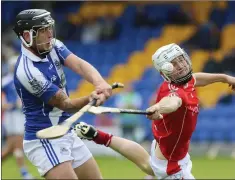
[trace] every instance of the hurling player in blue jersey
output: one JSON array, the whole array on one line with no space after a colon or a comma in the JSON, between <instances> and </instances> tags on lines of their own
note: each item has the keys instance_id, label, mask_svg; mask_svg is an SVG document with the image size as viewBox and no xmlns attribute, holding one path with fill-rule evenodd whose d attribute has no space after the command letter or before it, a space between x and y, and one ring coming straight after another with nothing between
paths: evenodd
<instances>
[{"instance_id":1,"label":"hurling player in blue jersey","mask_svg":"<svg viewBox=\"0 0 235 180\"><path fill-rule=\"evenodd\" d=\"M16 22L14 28L15 32L22 42L21 53L17 61L15 68L14 81L17 92L21 99L24 113L26 119L24 140L23 142L24 152L32 164L38 168L39 174L47 179L101 179L102 177L98 167L91 153L81 140L71 131L63 137L51 140L37 139L36 132L40 130L62 122L68 118L71 114L76 112L88 103L93 98L98 99L97 106L103 103L112 93L112 88L101 76L95 68L87 62L70 52L64 44L55 38L54 20L48 11L41 9L29 9L20 12L16 17ZM86 80L94 85L95 89L89 96L70 100L67 88L65 75L63 69L64 65L82 76Z\"/></svg>"},{"instance_id":2,"label":"hurling player in blue jersey","mask_svg":"<svg viewBox=\"0 0 235 180\"><path fill-rule=\"evenodd\" d=\"M24 160L24 156L22 143L24 131L24 118L22 113L19 108L20 108L19 98L16 92L13 80L13 76L11 73L7 73L9 74L3 76L2 79L2 91L5 95L5 101L2 101L2 111L4 111L3 121L3 125L6 133L6 141L4 145L3 146L1 156L3 162L11 153L15 157L18 168L19 167L22 179L33 179L32 175L29 173L26 167Z\"/></svg>"}]
</instances>

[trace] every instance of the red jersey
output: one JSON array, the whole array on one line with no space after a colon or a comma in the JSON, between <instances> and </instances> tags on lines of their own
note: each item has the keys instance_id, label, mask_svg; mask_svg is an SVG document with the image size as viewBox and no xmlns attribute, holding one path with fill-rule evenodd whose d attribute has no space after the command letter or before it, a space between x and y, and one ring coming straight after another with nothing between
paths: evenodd
<instances>
[{"instance_id":1,"label":"red jersey","mask_svg":"<svg viewBox=\"0 0 235 180\"><path fill-rule=\"evenodd\" d=\"M154 137L158 143L160 149L165 158L169 161L178 161L184 158L188 152L190 141L192 134L195 129L198 115L199 111L199 100L198 100L194 85L195 85L195 81L194 76L189 82L184 85L174 85L164 81L159 89L157 97L156 102L159 102L163 97L167 96L176 95L182 99L182 106L176 111L169 114L163 115L163 119L159 120L153 121L152 126L152 130Z\"/></svg>"}]
</instances>

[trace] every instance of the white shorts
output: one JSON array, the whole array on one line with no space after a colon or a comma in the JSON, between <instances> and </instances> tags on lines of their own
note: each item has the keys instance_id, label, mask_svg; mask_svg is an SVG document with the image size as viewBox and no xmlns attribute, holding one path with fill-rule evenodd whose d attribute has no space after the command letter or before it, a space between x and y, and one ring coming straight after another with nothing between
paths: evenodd
<instances>
[{"instance_id":1,"label":"white shorts","mask_svg":"<svg viewBox=\"0 0 235 180\"><path fill-rule=\"evenodd\" d=\"M7 111L4 113L3 122L4 128L5 126L6 134L7 136L14 135L23 135L24 133L24 129L25 117L23 113L19 110L14 110L12 111Z\"/></svg>"},{"instance_id":2,"label":"white shorts","mask_svg":"<svg viewBox=\"0 0 235 180\"><path fill-rule=\"evenodd\" d=\"M44 139L28 140L24 140L23 143L24 152L32 164L37 167L38 171L39 172L41 176L43 176L51 169L57 165L63 162L72 160L72 168L76 168L84 163L92 157L91 153L81 139L71 132L60 138L49 140Z\"/></svg>"},{"instance_id":3,"label":"white shorts","mask_svg":"<svg viewBox=\"0 0 235 180\"><path fill-rule=\"evenodd\" d=\"M155 152L156 144L156 140L153 140L151 148L150 164L155 175L158 179L195 179L193 175L191 173L192 165L192 161L190 160L190 156L188 153L182 160L178 161L178 165L180 166L181 170L178 172L174 174L170 175L167 174L167 169L168 161L166 160L162 160L156 157Z\"/></svg>"}]
</instances>

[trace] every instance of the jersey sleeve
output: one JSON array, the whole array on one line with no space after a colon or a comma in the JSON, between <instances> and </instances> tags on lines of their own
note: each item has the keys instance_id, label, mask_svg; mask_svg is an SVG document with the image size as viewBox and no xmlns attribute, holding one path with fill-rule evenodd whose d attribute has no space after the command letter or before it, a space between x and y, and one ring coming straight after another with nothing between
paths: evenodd
<instances>
[{"instance_id":1,"label":"jersey sleeve","mask_svg":"<svg viewBox=\"0 0 235 180\"><path fill-rule=\"evenodd\" d=\"M62 41L56 40L55 49L56 52L59 58L61 63L64 65L64 62L69 55L73 53L61 42Z\"/></svg>"},{"instance_id":2,"label":"jersey sleeve","mask_svg":"<svg viewBox=\"0 0 235 180\"><path fill-rule=\"evenodd\" d=\"M17 70L16 75L17 78L22 85L28 92L37 97L41 100L46 103L48 103L48 102L52 96L54 96L56 93L60 88L55 85L45 78L45 77L36 67L32 66L29 67L31 68L19 69Z\"/></svg>"}]
</instances>

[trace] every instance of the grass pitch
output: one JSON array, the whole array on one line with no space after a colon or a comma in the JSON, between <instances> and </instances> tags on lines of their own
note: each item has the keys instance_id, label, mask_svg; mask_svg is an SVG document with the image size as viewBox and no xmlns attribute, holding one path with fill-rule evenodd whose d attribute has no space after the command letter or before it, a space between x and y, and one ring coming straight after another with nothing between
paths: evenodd
<instances>
[{"instance_id":1,"label":"grass pitch","mask_svg":"<svg viewBox=\"0 0 235 180\"><path fill-rule=\"evenodd\" d=\"M193 167L192 172L196 179L235 179L235 161L229 158L225 158L219 157L214 160L210 160L206 158L202 157L192 157ZM123 158L107 157L104 156L100 157L95 157L101 170L102 174L105 179L143 179L145 176L145 174L129 161ZM10 158L3 162L2 163L2 179L21 179L20 174L13 157ZM36 168L27 161L27 164L31 173L38 179L40 178Z\"/></svg>"}]
</instances>

